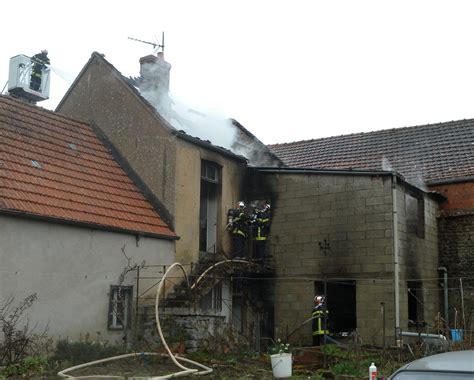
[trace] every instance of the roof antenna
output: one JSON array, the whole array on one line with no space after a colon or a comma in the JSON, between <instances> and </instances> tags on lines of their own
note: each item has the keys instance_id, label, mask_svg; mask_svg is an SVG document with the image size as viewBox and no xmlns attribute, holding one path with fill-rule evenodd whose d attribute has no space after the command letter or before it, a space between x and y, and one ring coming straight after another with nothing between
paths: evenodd
<instances>
[{"instance_id":1,"label":"roof antenna","mask_svg":"<svg viewBox=\"0 0 474 380\"><path fill-rule=\"evenodd\" d=\"M147 44L152 45L155 50L154 53L156 54L159 50L161 47L161 51L164 55L164 50L165 46L164 41L164 32L162 32L162 39L161 44L142 40L130 37L128 37L128 39Z\"/></svg>"}]
</instances>

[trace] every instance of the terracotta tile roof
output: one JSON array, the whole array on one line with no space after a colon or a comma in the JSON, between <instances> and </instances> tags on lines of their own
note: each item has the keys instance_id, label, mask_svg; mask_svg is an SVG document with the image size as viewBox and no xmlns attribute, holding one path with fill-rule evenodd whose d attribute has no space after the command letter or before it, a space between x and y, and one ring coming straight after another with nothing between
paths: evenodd
<instances>
[{"instance_id":1,"label":"terracotta tile roof","mask_svg":"<svg viewBox=\"0 0 474 380\"><path fill-rule=\"evenodd\" d=\"M35 106L29 105L8 96L0 96L0 212L19 214L46 218L69 223L86 224L100 228L146 234L168 238L176 238L175 234L146 199L98 137L90 125L70 119L58 114Z\"/></svg>"},{"instance_id":2,"label":"terracotta tile roof","mask_svg":"<svg viewBox=\"0 0 474 380\"><path fill-rule=\"evenodd\" d=\"M337 169L393 170L403 175L408 181L416 183L450 179L459 179L474 176L474 119L442 123L346 135L280 144L269 145L270 149L289 167Z\"/></svg>"}]
</instances>

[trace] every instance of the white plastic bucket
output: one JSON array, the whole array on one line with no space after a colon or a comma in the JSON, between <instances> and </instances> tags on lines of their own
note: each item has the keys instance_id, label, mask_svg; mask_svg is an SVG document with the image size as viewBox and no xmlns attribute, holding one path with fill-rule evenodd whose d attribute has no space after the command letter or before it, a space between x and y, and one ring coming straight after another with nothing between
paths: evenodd
<instances>
[{"instance_id":1,"label":"white plastic bucket","mask_svg":"<svg viewBox=\"0 0 474 380\"><path fill-rule=\"evenodd\" d=\"M274 378L283 378L292 376L292 354L288 353L280 353L271 355L271 362L273 374Z\"/></svg>"}]
</instances>

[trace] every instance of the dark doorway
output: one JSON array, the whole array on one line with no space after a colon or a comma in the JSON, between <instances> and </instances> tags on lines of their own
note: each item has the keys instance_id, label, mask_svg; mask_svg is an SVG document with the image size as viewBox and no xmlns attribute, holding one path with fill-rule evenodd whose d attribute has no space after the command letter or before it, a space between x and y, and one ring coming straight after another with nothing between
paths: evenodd
<instances>
[{"instance_id":1,"label":"dark doorway","mask_svg":"<svg viewBox=\"0 0 474 380\"><path fill-rule=\"evenodd\" d=\"M326 282L326 300L327 304L330 330L331 334L338 333L349 332L355 330L357 326L356 307L356 281L333 281L331 282ZM320 281L315 281L315 295L324 295L324 282Z\"/></svg>"}]
</instances>

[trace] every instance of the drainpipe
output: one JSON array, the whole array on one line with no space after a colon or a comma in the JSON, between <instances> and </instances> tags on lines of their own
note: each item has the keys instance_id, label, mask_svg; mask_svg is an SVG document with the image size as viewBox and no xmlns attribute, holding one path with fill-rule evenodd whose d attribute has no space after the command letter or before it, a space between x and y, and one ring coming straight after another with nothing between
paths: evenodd
<instances>
[{"instance_id":1,"label":"drainpipe","mask_svg":"<svg viewBox=\"0 0 474 380\"><path fill-rule=\"evenodd\" d=\"M448 309L449 311L448 304L448 277L447 268L445 267L438 267L438 271L443 272L443 278L444 298L444 315L447 328L449 328L449 314Z\"/></svg>"},{"instance_id":2,"label":"drainpipe","mask_svg":"<svg viewBox=\"0 0 474 380\"><path fill-rule=\"evenodd\" d=\"M397 199L397 179L396 174L392 174L392 198L393 232L393 253L394 275L394 298L395 338L395 343L398 348L400 345L400 306L399 293L399 249L398 226Z\"/></svg>"}]
</instances>

